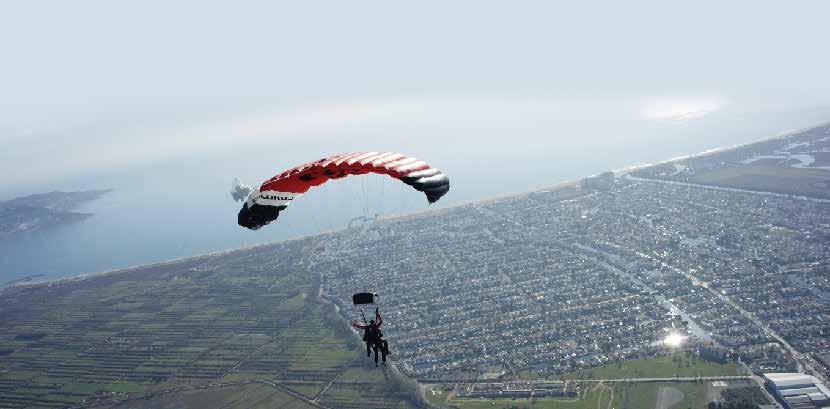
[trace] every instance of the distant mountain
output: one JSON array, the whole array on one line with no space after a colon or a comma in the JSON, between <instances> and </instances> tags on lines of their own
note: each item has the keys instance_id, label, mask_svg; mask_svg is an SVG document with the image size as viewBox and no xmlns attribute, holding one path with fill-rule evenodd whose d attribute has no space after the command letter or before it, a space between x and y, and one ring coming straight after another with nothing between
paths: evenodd
<instances>
[{"instance_id":1,"label":"distant mountain","mask_svg":"<svg viewBox=\"0 0 830 409\"><path fill-rule=\"evenodd\" d=\"M113 190L111 189L71 192L56 191L47 193L35 194L6 201L0 203L0 238L4 238L25 232L40 230L59 225L81 221L93 215L89 213L72 212L71 210L82 204L99 198Z\"/></svg>"}]
</instances>

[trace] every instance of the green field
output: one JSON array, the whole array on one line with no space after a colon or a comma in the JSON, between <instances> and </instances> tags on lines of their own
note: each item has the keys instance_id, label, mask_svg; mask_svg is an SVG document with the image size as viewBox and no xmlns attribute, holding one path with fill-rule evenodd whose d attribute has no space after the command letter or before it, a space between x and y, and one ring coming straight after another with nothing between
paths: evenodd
<instances>
[{"instance_id":1,"label":"green field","mask_svg":"<svg viewBox=\"0 0 830 409\"><path fill-rule=\"evenodd\" d=\"M314 406L280 391L265 385L255 384L236 386L220 387L204 390L187 391L183 392L161 395L148 399L140 399L126 402L112 406L102 406L114 409L158 409L174 407L179 408L232 407L258 409L268 409L273 408L278 404L280 408L291 409L310 409Z\"/></svg>"},{"instance_id":2,"label":"green field","mask_svg":"<svg viewBox=\"0 0 830 409\"><path fill-rule=\"evenodd\" d=\"M356 339L335 309L318 298L319 284L314 276L296 267L305 242L298 241L283 245L195 258L84 280L63 282L47 286L18 287L7 290L0 297L0 387L0 408L41 408L96 404L113 407L296 407L311 407L304 399L316 399L330 408L386 408L407 407L415 394L382 369L371 368Z\"/></svg>"},{"instance_id":3,"label":"green field","mask_svg":"<svg viewBox=\"0 0 830 409\"><path fill-rule=\"evenodd\" d=\"M440 395L434 395L428 390L426 394L428 400L434 404L459 409L479 409L490 408L503 409L510 408L557 409L596 409L600 407L605 409L613 399L612 393L613 389L604 385L592 385L589 389L580 394L579 398L572 399L566 398L510 399L464 398L452 398L447 401L448 393L444 392Z\"/></svg>"},{"instance_id":4,"label":"green field","mask_svg":"<svg viewBox=\"0 0 830 409\"><path fill-rule=\"evenodd\" d=\"M460 409L483 409L487 408L504 409L512 408L531 409L655 409L661 396L669 406L661 406L662 409L705 409L708 402L707 396L710 387L708 382L676 382L626 383L600 384L602 383L586 384L585 389L577 399L555 398L529 399L492 399L480 398L472 399L462 398L446 399L449 394L434 395L427 390L427 397L433 404ZM665 399L673 395L674 399Z\"/></svg>"},{"instance_id":5,"label":"green field","mask_svg":"<svg viewBox=\"0 0 830 409\"><path fill-rule=\"evenodd\" d=\"M721 364L708 361L697 357L692 353L685 351L669 355L651 358L627 361L583 371L576 372L564 375L562 379L614 379L692 377L746 375L745 371L738 365L733 363Z\"/></svg>"},{"instance_id":6,"label":"green field","mask_svg":"<svg viewBox=\"0 0 830 409\"><path fill-rule=\"evenodd\" d=\"M712 362L699 358L689 351L682 351L669 355L626 361L585 370L564 374L556 378L564 380L597 379L658 378L747 375L739 365L732 363L721 364ZM544 378L534 371L522 371L517 374L516 378L522 380L533 380Z\"/></svg>"},{"instance_id":7,"label":"green field","mask_svg":"<svg viewBox=\"0 0 830 409\"><path fill-rule=\"evenodd\" d=\"M669 399L670 406L666 406L662 409L684 409L688 408L699 409L705 409L708 402L707 394L710 383L704 382L661 382L659 383L646 383L618 384L615 388L615 407L619 409L647 409L656 407L659 394L667 392L678 393L679 401L674 402Z\"/></svg>"},{"instance_id":8,"label":"green field","mask_svg":"<svg viewBox=\"0 0 830 409\"><path fill-rule=\"evenodd\" d=\"M830 198L830 172L817 169L805 169L777 166L749 165L747 166L723 167L704 172L689 179L691 183L749 190L809 196L809 197Z\"/></svg>"}]
</instances>

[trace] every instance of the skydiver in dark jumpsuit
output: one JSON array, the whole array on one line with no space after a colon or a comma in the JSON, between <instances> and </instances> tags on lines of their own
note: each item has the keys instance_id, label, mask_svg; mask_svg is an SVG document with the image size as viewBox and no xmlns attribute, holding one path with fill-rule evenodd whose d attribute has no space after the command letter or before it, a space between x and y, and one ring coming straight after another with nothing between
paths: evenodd
<instances>
[{"instance_id":1,"label":"skydiver in dark jumpsuit","mask_svg":"<svg viewBox=\"0 0 830 409\"><path fill-rule=\"evenodd\" d=\"M366 343L367 349L367 356L371 356L371 350L374 350L375 354L374 359L377 367L379 351L382 358L382 362L386 365L386 358L389 353L388 342L384 339L380 328L383 323L383 320L377 308L376 310L376 320L370 320L369 324L352 323L352 325L356 328L364 330L364 334L363 339Z\"/></svg>"}]
</instances>

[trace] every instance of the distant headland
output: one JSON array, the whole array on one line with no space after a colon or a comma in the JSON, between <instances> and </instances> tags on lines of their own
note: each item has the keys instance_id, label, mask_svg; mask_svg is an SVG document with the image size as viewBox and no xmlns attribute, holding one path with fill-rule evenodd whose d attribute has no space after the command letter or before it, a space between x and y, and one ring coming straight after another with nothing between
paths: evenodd
<instances>
[{"instance_id":1,"label":"distant headland","mask_svg":"<svg viewBox=\"0 0 830 409\"><path fill-rule=\"evenodd\" d=\"M38 231L65 224L77 222L90 217L94 214L71 211L82 204L97 199L112 191L114 189L104 189L100 190L93 190L69 192L56 191L31 195L0 202L0 240L28 232Z\"/></svg>"}]
</instances>

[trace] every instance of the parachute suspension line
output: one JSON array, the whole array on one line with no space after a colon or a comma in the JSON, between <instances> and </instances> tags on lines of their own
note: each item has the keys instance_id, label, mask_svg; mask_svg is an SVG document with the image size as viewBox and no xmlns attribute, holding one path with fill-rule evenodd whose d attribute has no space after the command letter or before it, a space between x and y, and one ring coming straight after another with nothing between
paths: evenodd
<instances>
[{"instance_id":1,"label":"parachute suspension line","mask_svg":"<svg viewBox=\"0 0 830 409\"><path fill-rule=\"evenodd\" d=\"M315 204L315 208L311 213L311 218L313 223L314 223L316 231L315 233L318 234L322 233L322 228L321 230L320 225L318 222L315 214L317 209L316 208L316 202Z\"/></svg>"},{"instance_id":2,"label":"parachute suspension line","mask_svg":"<svg viewBox=\"0 0 830 409\"><path fill-rule=\"evenodd\" d=\"M346 203L350 204L348 208L341 208L340 211L345 211L345 215L348 219L348 223L346 226L351 229L352 223L355 219L352 212L351 205L352 203L356 203L359 201L358 197L358 193L354 185L353 180L346 178L348 179L344 185L343 184L342 189L345 199L344 200L343 207ZM354 311L357 311L356 306Z\"/></svg>"},{"instance_id":3,"label":"parachute suspension line","mask_svg":"<svg viewBox=\"0 0 830 409\"><path fill-rule=\"evenodd\" d=\"M306 235L309 233L302 230L301 225L299 226L295 226L295 223L290 223L289 228L294 237L298 237L301 236Z\"/></svg>"},{"instance_id":4,"label":"parachute suspension line","mask_svg":"<svg viewBox=\"0 0 830 409\"><path fill-rule=\"evenodd\" d=\"M356 206L357 204L362 210L363 204L360 202L363 200L360 191L357 187L357 183L350 179L344 184L343 190L346 192L346 196L350 199L349 203L349 207L341 210L345 210L347 215L350 219L349 223L351 226L351 220L354 220L354 210L351 206L353 202Z\"/></svg>"},{"instance_id":5,"label":"parachute suspension line","mask_svg":"<svg viewBox=\"0 0 830 409\"><path fill-rule=\"evenodd\" d=\"M399 214L403 214L407 212L406 206L407 200L405 196L406 195L399 195L399 208L398 212Z\"/></svg>"},{"instance_id":6,"label":"parachute suspension line","mask_svg":"<svg viewBox=\"0 0 830 409\"><path fill-rule=\"evenodd\" d=\"M283 223L287 225L288 231L288 237L283 237L282 240L290 239L298 237L303 234L307 234L307 232L303 232L291 222L291 216L283 215L281 219Z\"/></svg>"},{"instance_id":7,"label":"parachute suspension line","mask_svg":"<svg viewBox=\"0 0 830 409\"><path fill-rule=\"evenodd\" d=\"M366 188L365 178L360 178L361 182L362 198L362 208L361 210L363 214L362 214L364 218L368 218L369 209L367 189Z\"/></svg>"},{"instance_id":8,"label":"parachute suspension line","mask_svg":"<svg viewBox=\"0 0 830 409\"><path fill-rule=\"evenodd\" d=\"M354 198L354 202L357 208L348 208L350 220L349 226L351 226L351 220L356 220L360 223L356 223L359 226L366 221L362 219L365 217L365 209L367 205L367 200L365 192L364 178L361 178L359 188L357 183L351 180L348 186L349 193L348 197Z\"/></svg>"},{"instance_id":9,"label":"parachute suspension line","mask_svg":"<svg viewBox=\"0 0 830 409\"><path fill-rule=\"evenodd\" d=\"M359 217L364 217L365 215L366 201L365 186L365 182L362 178L360 181L360 188L358 192L358 194L360 198L360 207L359 211L360 215ZM354 187L357 189L357 186Z\"/></svg>"},{"instance_id":10,"label":"parachute suspension line","mask_svg":"<svg viewBox=\"0 0 830 409\"><path fill-rule=\"evenodd\" d=\"M288 230L289 236L283 239L288 239L297 237L297 232L293 225L290 221L288 217L283 216L283 223L287 226Z\"/></svg>"},{"instance_id":11,"label":"parachute suspension line","mask_svg":"<svg viewBox=\"0 0 830 409\"><path fill-rule=\"evenodd\" d=\"M384 198L386 183L388 183L388 179L386 178L379 177L375 179L378 180L378 184L380 185L380 192L379 197L378 204L380 211L375 213L380 214L386 213L384 207Z\"/></svg>"}]
</instances>

